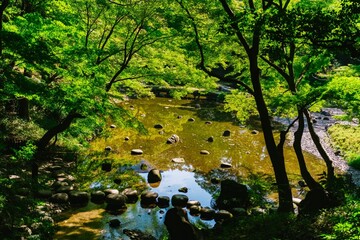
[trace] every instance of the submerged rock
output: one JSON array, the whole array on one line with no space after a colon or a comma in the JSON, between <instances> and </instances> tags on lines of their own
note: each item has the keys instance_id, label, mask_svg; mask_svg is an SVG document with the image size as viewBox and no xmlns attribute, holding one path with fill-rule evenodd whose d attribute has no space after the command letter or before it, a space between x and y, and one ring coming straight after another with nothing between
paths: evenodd
<instances>
[{"instance_id":1,"label":"submerged rock","mask_svg":"<svg viewBox=\"0 0 360 240\"><path fill-rule=\"evenodd\" d=\"M226 137L230 136L231 134L230 130L226 130L223 132L223 136Z\"/></svg>"},{"instance_id":2,"label":"submerged rock","mask_svg":"<svg viewBox=\"0 0 360 240\"><path fill-rule=\"evenodd\" d=\"M185 159L183 158L177 157L179 158L173 158L171 161L175 163L185 163Z\"/></svg>"},{"instance_id":3,"label":"submerged rock","mask_svg":"<svg viewBox=\"0 0 360 240\"><path fill-rule=\"evenodd\" d=\"M112 228L116 228L120 227L121 222L119 221L121 220L115 219L111 219L109 222L109 226Z\"/></svg>"},{"instance_id":4,"label":"submerged rock","mask_svg":"<svg viewBox=\"0 0 360 240\"><path fill-rule=\"evenodd\" d=\"M201 149L200 154L205 155L209 155L210 153L210 152L206 150L202 150Z\"/></svg>"},{"instance_id":5,"label":"submerged rock","mask_svg":"<svg viewBox=\"0 0 360 240\"><path fill-rule=\"evenodd\" d=\"M170 144L174 144L179 142L180 140L179 136L175 134L172 135L172 136L167 139L167 143Z\"/></svg>"}]
</instances>

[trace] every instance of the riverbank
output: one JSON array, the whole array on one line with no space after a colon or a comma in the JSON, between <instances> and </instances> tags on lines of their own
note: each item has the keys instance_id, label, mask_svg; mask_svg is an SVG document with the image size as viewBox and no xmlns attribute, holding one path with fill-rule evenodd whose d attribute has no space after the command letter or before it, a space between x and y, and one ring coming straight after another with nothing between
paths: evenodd
<instances>
[{"instance_id":1,"label":"riverbank","mask_svg":"<svg viewBox=\"0 0 360 240\"><path fill-rule=\"evenodd\" d=\"M332 161L334 166L340 173L349 174L353 182L356 186L360 186L360 171L348 165L347 161L343 157L340 151L334 147L328 130L332 125L337 124L345 125L358 126L359 124L355 122L352 122L336 120L335 117L336 116L344 114L340 109L334 108L325 108L319 113L311 113L312 118L314 122L313 124L316 132L319 137L324 149ZM311 136L307 127L306 126L302 140L302 146L303 150L321 158L320 154L312 140ZM297 123L291 128L291 132L295 132L297 129ZM292 144L293 139L290 140L289 144ZM285 123L284 120L279 120L283 123Z\"/></svg>"}]
</instances>

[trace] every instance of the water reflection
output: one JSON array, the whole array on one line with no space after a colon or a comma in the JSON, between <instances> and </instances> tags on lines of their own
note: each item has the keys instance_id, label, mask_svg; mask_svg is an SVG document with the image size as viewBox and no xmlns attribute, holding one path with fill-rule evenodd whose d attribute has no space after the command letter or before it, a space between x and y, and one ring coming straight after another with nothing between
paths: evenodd
<instances>
[{"instance_id":1,"label":"water reflection","mask_svg":"<svg viewBox=\"0 0 360 240\"><path fill-rule=\"evenodd\" d=\"M78 170L83 173L82 180L87 183L82 185L85 189L122 188L133 187L136 183L125 171L136 171L147 181L147 171L154 167L162 171L162 180L158 186L148 187L162 196L172 197L182 187L188 187L187 197L191 200L199 200L203 207L210 207L213 194L219 191L219 185L211 183L211 178L221 180L225 177L236 176L245 178L253 176L264 176L272 181L273 170L266 149L264 140L260 130L248 129L241 125L230 115L223 112L221 106L200 102L201 109L195 108L192 100L173 100L159 98L148 100L132 100L123 107L130 109L133 113L143 124L143 130L142 134L133 129L109 128L108 137L95 139L91 144L91 148L87 158L83 160L83 165L79 165ZM73 231L84 230L82 237L77 239L97 239L93 237L87 238L86 232L91 232L91 236L106 239L128 238L122 233L124 229L140 229L158 238L167 233L163 223L166 211L170 208L141 208L140 201L134 204L129 204L126 213L118 216L113 216L103 211L105 207L91 204L89 209L81 209L68 213L69 217L59 223L60 228L56 239L75 239L65 237ZM287 170L291 181L296 184L301 178L296 156L290 147L284 148ZM314 175L322 172L325 168L324 164L312 155L304 153L310 172ZM190 222L210 228L214 225L214 221L202 221L197 217L189 217ZM121 228L110 228L108 222L115 217L121 221ZM181 140L175 144L166 144L167 140L173 134L177 134ZM112 163L112 170L106 172L102 171L100 165L105 161ZM231 168L225 170L219 169L221 163L230 164ZM133 149L139 149L144 153L137 155L131 154ZM173 163L174 158L183 159L184 163ZM114 183L114 178L120 178L122 186ZM209 155L199 154L203 150L209 151ZM231 136L223 136L224 131L229 131ZM92 231L85 230L87 225L92 226ZM158 124L162 124L163 129L154 128ZM103 151L107 146L111 147L112 151ZM255 120L252 125L257 126ZM187 121L192 118L196 121ZM207 141L211 137L213 141Z\"/></svg>"},{"instance_id":2,"label":"water reflection","mask_svg":"<svg viewBox=\"0 0 360 240\"><path fill-rule=\"evenodd\" d=\"M127 204L127 209L124 214L115 216L105 212L105 204L99 205L90 204L84 208L68 212L63 216L63 220L58 222L59 230L54 239L121 239L131 239L123 233L123 229L138 229L149 234L159 239L168 234L164 224L165 212L173 206L162 208L157 207L153 208L142 208L140 200L133 204ZM149 190L156 192L161 196L167 196L171 199L174 194L178 194L180 188L187 187L188 191L186 194L190 200L196 200L200 202L203 207L211 207L212 195L201 187L197 181L203 182L207 180L199 174L182 170L175 169L162 172L162 180L157 187L153 187L149 186ZM215 220L207 221L201 220L199 216L191 216L189 213L189 219L191 223L204 228L211 228L215 225ZM117 218L121 223L120 228L110 228L109 221ZM147 178L147 173L138 173L145 179ZM96 186L96 184L91 185Z\"/></svg>"}]
</instances>

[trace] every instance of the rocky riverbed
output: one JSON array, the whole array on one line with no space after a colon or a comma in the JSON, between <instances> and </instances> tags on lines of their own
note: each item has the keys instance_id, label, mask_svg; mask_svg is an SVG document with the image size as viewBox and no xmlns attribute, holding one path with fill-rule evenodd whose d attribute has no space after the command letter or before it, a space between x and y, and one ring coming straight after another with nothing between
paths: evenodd
<instances>
[{"instance_id":1,"label":"rocky riverbed","mask_svg":"<svg viewBox=\"0 0 360 240\"><path fill-rule=\"evenodd\" d=\"M346 173L350 175L352 180L355 185L360 186L360 171L348 165L341 154L342 153L333 147L331 140L331 138L328 132L328 128L335 124L358 126L359 122L355 121L350 122L346 121L341 121L334 119L334 116L341 115L345 113L337 108L325 108L319 113L311 113L311 116L314 121L314 128L321 141L322 144L325 150L332 161L335 168L342 173ZM320 158L321 158L320 154L317 149L313 142L308 129L305 128L303 137L302 142L302 148L306 151ZM287 120L278 118L275 120L285 124L289 124L291 120ZM290 131L295 132L297 129L297 124L295 124ZM292 138L289 144L292 144Z\"/></svg>"}]
</instances>

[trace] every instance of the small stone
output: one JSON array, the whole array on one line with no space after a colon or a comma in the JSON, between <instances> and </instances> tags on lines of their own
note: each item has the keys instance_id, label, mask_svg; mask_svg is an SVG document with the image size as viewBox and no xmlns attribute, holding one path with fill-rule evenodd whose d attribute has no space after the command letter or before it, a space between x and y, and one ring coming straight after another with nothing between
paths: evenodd
<instances>
[{"instance_id":1,"label":"small stone","mask_svg":"<svg viewBox=\"0 0 360 240\"><path fill-rule=\"evenodd\" d=\"M160 208L165 208L169 207L170 203L170 198L167 196L159 196L157 200L157 204L159 207Z\"/></svg>"},{"instance_id":2,"label":"small stone","mask_svg":"<svg viewBox=\"0 0 360 240\"><path fill-rule=\"evenodd\" d=\"M223 210L218 210L220 211L216 212L214 217L216 221L229 219L233 217L233 216L229 211Z\"/></svg>"},{"instance_id":3,"label":"small stone","mask_svg":"<svg viewBox=\"0 0 360 240\"><path fill-rule=\"evenodd\" d=\"M189 118L188 121L190 122L194 122L196 120L193 118Z\"/></svg>"},{"instance_id":4,"label":"small stone","mask_svg":"<svg viewBox=\"0 0 360 240\"><path fill-rule=\"evenodd\" d=\"M164 127L160 124L156 124L155 123L154 128L158 129L162 129Z\"/></svg>"},{"instance_id":5,"label":"small stone","mask_svg":"<svg viewBox=\"0 0 360 240\"><path fill-rule=\"evenodd\" d=\"M116 128L116 125L112 124L111 123L110 128Z\"/></svg>"},{"instance_id":6,"label":"small stone","mask_svg":"<svg viewBox=\"0 0 360 240\"><path fill-rule=\"evenodd\" d=\"M210 142L214 142L214 137L212 136L208 138L207 141Z\"/></svg>"},{"instance_id":7,"label":"small stone","mask_svg":"<svg viewBox=\"0 0 360 240\"><path fill-rule=\"evenodd\" d=\"M109 146L108 146L106 147L105 148L106 151L111 151L113 149Z\"/></svg>"},{"instance_id":8,"label":"small stone","mask_svg":"<svg viewBox=\"0 0 360 240\"><path fill-rule=\"evenodd\" d=\"M100 204L104 203L105 199L105 193L101 191L95 191L97 192L92 192L91 195L91 200L90 198L91 202L92 202L96 204Z\"/></svg>"},{"instance_id":9,"label":"small stone","mask_svg":"<svg viewBox=\"0 0 360 240\"><path fill-rule=\"evenodd\" d=\"M120 227L121 222L117 219L111 219L109 222L109 226L112 228L116 228Z\"/></svg>"},{"instance_id":10,"label":"small stone","mask_svg":"<svg viewBox=\"0 0 360 240\"><path fill-rule=\"evenodd\" d=\"M127 136L123 139L126 141L130 140L130 137Z\"/></svg>"},{"instance_id":11,"label":"small stone","mask_svg":"<svg viewBox=\"0 0 360 240\"><path fill-rule=\"evenodd\" d=\"M190 214L190 215L194 216L198 216L200 213L202 208L200 207L202 206L194 205L189 208Z\"/></svg>"},{"instance_id":12,"label":"small stone","mask_svg":"<svg viewBox=\"0 0 360 240\"><path fill-rule=\"evenodd\" d=\"M255 135L259 133L257 130L253 130L252 129L251 134Z\"/></svg>"},{"instance_id":13,"label":"small stone","mask_svg":"<svg viewBox=\"0 0 360 240\"><path fill-rule=\"evenodd\" d=\"M124 194L127 198L127 203L134 203L138 201L138 191L130 188L129 188L122 190L122 194Z\"/></svg>"},{"instance_id":14,"label":"small stone","mask_svg":"<svg viewBox=\"0 0 360 240\"><path fill-rule=\"evenodd\" d=\"M180 192L187 193L188 192L188 188L187 187L183 187L177 190Z\"/></svg>"},{"instance_id":15,"label":"small stone","mask_svg":"<svg viewBox=\"0 0 360 240\"><path fill-rule=\"evenodd\" d=\"M175 163L185 163L185 159L183 158L177 157L179 158L173 158L171 161Z\"/></svg>"},{"instance_id":16,"label":"small stone","mask_svg":"<svg viewBox=\"0 0 360 240\"><path fill-rule=\"evenodd\" d=\"M207 125L211 125L213 123L210 121L206 121L205 124Z\"/></svg>"},{"instance_id":17,"label":"small stone","mask_svg":"<svg viewBox=\"0 0 360 240\"><path fill-rule=\"evenodd\" d=\"M230 130L226 130L223 132L223 136L226 137L230 136L231 134Z\"/></svg>"},{"instance_id":18,"label":"small stone","mask_svg":"<svg viewBox=\"0 0 360 240\"><path fill-rule=\"evenodd\" d=\"M222 168L230 168L233 166L229 163L222 162L220 166Z\"/></svg>"},{"instance_id":19,"label":"small stone","mask_svg":"<svg viewBox=\"0 0 360 240\"><path fill-rule=\"evenodd\" d=\"M210 152L206 150L202 150L201 149L200 154L205 155L209 155L210 153Z\"/></svg>"},{"instance_id":20,"label":"small stone","mask_svg":"<svg viewBox=\"0 0 360 240\"><path fill-rule=\"evenodd\" d=\"M143 150L139 149L132 149L131 151L131 155L142 155L143 154Z\"/></svg>"},{"instance_id":21,"label":"small stone","mask_svg":"<svg viewBox=\"0 0 360 240\"><path fill-rule=\"evenodd\" d=\"M208 207L204 207L206 208L202 208L200 214L201 214L200 217L202 220L213 220L215 215L215 210Z\"/></svg>"},{"instance_id":22,"label":"small stone","mask_svg":"<svg viewBox=\"0 0 360 240\"><path fill-rule=\"evenodd\" d=\"M115 178L114 181L114 183L119 185L120 183L121 185L122 180L119 178Z\"/></svg>"},{"instance_id":23,"label":"small stone","mask_svg":"<svg viewBox=\"0 0 360 240\"><path fill-rule=\"evenodd\" d=\"M106 196L110 194L119 194L119 190L115 189L106 189L102 192L104 192Z\"/></svg>"},{"instance_id":24,"label":"small stone","mask_svg":"<svg viewBox=\"0 0 360 240\"><path fill-rule=\"evenodd\" d=\"M199 201L195 200L191 200L187 202L187 206L185 206L189 209L193 206L201 206L201 203Z\"/></svg>"},{"instance_id":25,"label":"small stone","mask_svg":"<svg viewBox=\"0 0 360 240\"><path fill-rule=\"evenodd\" d=\"M112 164L110 163L102 163L101 168L103 171L110 172L112 167Z\"/></svg>"},{"instance_id":26,"label":"small stone","mask_svg":"<svg viewBox=\"0 0 360 240\"><path fill-rule=\"evenodd\" d=\"M212 178L211 181L212 184L219 184L221 181L221 179L219 178Z\"/></svg>"}]
</instances>

